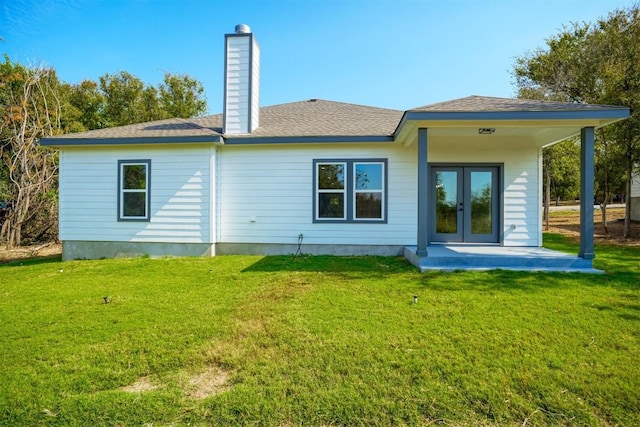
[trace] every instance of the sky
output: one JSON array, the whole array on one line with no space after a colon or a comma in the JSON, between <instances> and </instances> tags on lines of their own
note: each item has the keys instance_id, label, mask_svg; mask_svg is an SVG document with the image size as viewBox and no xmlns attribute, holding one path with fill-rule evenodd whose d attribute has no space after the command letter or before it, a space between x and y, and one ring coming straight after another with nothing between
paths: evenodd
<instances>
[{"instance_id":1,"label":"sky","mask_svg":"<svg viewBox=\"0 0 640 427\"><path fill-rule=\"evenodd\" d=\"M45 65L55 68L60 79L69 83L78 83L86 79L97 81L102 74L128 71L152 86L161 82L165 72L188 75L200 81L205 89L209 114L222 112L224 53L224 34L233 33L237 24L248 24L259 43L261 52L260 105L265 106L314 98L403 110L472 95L514 97L516 91L511 73L516 58L545 46L545 40L574 22L594 22L614 10L631 6L632 0L252 0L0 0L0 53L26 65Z\"/></svg>"}]
</instances>

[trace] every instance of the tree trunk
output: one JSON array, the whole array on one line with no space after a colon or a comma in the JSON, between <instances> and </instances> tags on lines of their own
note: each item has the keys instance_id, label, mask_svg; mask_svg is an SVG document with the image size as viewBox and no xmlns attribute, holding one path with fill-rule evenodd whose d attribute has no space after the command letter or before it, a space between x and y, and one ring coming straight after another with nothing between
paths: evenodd
<instances>
[{"instance_id":1,"label":"tree trunk","mask_svg":"<svg viewBox=\"0 0 640 427\"><path fill-rule=\"evenodd\" d=\"M610 198L609 191L609 177L607 172L605 169L604 184L604 196L603 201L600 206L601 208L601 219L603 227L604 233L608 235L607 218L607 206Z\"/></svg>"},{"instance_id":2,"label":"tree trunk","mask_svg":"<svg viewBox=\"0 0 640 427\"><path fill-rule=\"evenodd\" d=\"M623 237L626 239L630 237L630 228L631 206L631 190L633 175L633 160L629 155L627 166L627 171L626 175L627 180L626 182L625 209L624 230Z\"/></svg>"}]
</instances>

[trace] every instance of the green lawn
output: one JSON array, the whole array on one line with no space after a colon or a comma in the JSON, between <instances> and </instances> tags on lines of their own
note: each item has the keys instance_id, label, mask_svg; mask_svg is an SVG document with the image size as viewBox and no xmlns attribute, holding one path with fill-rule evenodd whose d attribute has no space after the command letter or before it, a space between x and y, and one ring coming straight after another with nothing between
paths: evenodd
<instances>
[{"instance_id":1,"label":"green lawn","mask_svg":"<svg viewBox=\"0 0 640 427\"><path fill-rule=\"evenodd\" d=\"M604 275L499 272L419 273L402 259L377 257L309 257L306 261L283 257L226 256L213 258L142 259L59 262L56 258L0 265L0 425L263 425L267 426L324 425L539 425L640 425L640 250L598 246L595 266L608 272ZM551 247L576 251L575 247L552 235L546 237ZM134 384L142 391L126 391Z\"/></svg>"}]
</instances>

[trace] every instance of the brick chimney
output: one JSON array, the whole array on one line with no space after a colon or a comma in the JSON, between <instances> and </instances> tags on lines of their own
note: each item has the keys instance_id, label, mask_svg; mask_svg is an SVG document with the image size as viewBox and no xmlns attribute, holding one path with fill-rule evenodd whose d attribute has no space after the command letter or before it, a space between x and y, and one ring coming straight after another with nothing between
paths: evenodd
<instances>
[{"instance_id":1,"label":"brick chimney","mask_svg":"<svg viewBox=\"0 0 640 427\"><path fill-rule=\"evenodd\" d=\"M225 35L224 103L223 120L223 133L228 134L245 134L252 133L259 125L259 87L260 53L258 44L248 25L240 24L235 26L235 33Z\"/></svg>"}]
</instances>

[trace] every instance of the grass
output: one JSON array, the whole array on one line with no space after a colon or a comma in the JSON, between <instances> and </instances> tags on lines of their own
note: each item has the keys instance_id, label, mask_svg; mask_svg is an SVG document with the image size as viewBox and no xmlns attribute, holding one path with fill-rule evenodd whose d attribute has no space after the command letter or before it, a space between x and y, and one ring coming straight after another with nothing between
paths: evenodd
<instances>
[{"instance_id":1,"label":"grass","mask_svg":"<svg viewBox=\"0 0 640 427\"><path fill-rule=\"evenodd\" d=\"M639 249L598 246L595 267L608 271L603 275L500 272L419 273L402 259L378 257L310 257L305 261L282 257L227 256L214 258L142 259L61 262L50 259L0 265L0 385L0 425L263 425L267 426L320 425L640 425L640 262ZM194 379L208 372L216 374L220 384L194 399ZM576 248L558 236L547 235L548 246L575 252ZM154 385L136 392L125 391L124 387L139 384Z\"/></svg>"}]
</instances>

